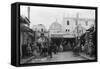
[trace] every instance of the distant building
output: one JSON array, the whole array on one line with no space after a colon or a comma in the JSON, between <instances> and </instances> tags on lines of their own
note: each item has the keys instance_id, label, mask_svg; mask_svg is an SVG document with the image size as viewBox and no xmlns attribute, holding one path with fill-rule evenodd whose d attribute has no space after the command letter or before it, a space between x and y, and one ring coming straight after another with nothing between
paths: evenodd
<instances>
[{"instance_id":1,"label":"distant building","mask_svg":"<svg viewBox=\"0 0 100 69\"><path fill-rule=\"evenodd\" d=\"M62 32L62 25L60 24L56 21L54 23L53 22L49 28L50 33L57 33Z\"/></svg>"},{"instance_id":2,"label":"distant building","mask_svg":"<svg viewBox=\"0 0 100 69\"><path fill-rule=\"evenodd\" d=\"M75 35L78 36L77 34L78 32L80 37L83 33L87 32L85 31L95 25L95 19L81 18L65 17L63 19L63 25L62 23L63 28L63 32L67 34Z\"/></svg>"},{"instance_id":3,"label":"distant building","mask_svg":"<svg viewBox=\"0 0 100 69\"><path fill-rule=\"evenodd\" d=\"M39 25L33 25L32 30L36 31L43 32L47 31L46 27L42 24L37 24Z\"/></svg>"},{"instance_id":4,"label":"distant building","mask_svg":"<svg viewBox=\"0 0 100 69\"><path fill-rule=\"evenodd\" d=\"M43 24L39 24L37 25L33 25L32 30L33 30L37 33L34 34L36 34L36 38L41 36L45 36L48 37L48 32L46 28Z\"/></svg>"},{"instance_id":5,"label":"distant building","mask_svg":"<svg viewBox=\"0 0 100 69\"><path fill-rule=\"evenodd\" d=\"M53 22L49 28L49 32L51 37L57 37L70 38L74 38L76 36L80 36L85 33L87 29L92 28L90 27L95 26L95 19L92 19L80 18L66 17L65 18L64 16L63 21L60 25L57 21L57 19L54 23Z\"/></svg>"},{"instance_id":6,"label":"distant building","mask_svg":"<svg viewBox=\"0 0 100 69\"><path fill-rule=\"evenodd\" d=\"M48 31L47 30L46 27L42 24L38 24L37 27L37 31L44 32Z\"/></svg>"},{"instance_id":7,"label":"distant building","mask_svg":"<svg viewBox=\"0 0 100 69\"><path fill-rule=\"evenodd\" d=\"M74 29L75 25L75 20L71 18L65 18L64 16L62 25L63 27L63 32L69 34L67 33L71 33Z\"/></svg>"},{"instance_id":8,"label":"distant building","mask_svg":"<svg viewBox=\"0 0 100 69\"><path fill-rule=\"evenodd\" d=\"M33 31L37 31L37 25L33 25L32 28Z\"/></svg>"},{"instance_id":9,"label":"distant building","mask_svg":"<svg viewBox=\"0 0 100 69\"><path fill-rule=\"evenodd\" d=\"M50 37L62 37L62 25L57 22L57 19L55 22L50 25L49 30Z\"/></svg>"},{"instance_id":10,"label":"distant building","mask_svg":"<svg viewBox=\"0 0 100 69\"><path fill-rule=\"evenodd\" d=\"M54 23L51 24L51 26L49 27L50 37L52 38L52 37L57 37L58 38L58 37L61 37L61 38L73 38L74 36L72 35L71 30L73 29L70 27L71 25L70 25L70 21L67 21L67 23L66 24L64 24L65 23L65 20L63 21L64 23L61 24L56 21ZM69 25L67 26L67 25ZM69 26L69 27L68 27Z\"/></svg>"}]
</instances>

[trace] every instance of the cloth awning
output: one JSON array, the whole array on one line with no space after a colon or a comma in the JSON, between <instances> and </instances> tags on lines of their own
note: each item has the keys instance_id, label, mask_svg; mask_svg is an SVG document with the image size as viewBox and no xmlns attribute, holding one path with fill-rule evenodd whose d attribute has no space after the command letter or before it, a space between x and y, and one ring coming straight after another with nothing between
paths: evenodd
<instances>
[{"instance_id":1,"label":"cloth awning","mask_svg":"<svg viewBox=\"0 0 100 69\"><path fill-rule=\"evenodd\" d=\"M20 31L25 32L33 32L33 30L26 26L22 24L21 26L20 24Z\"/></svg>"},{"instance_id":2,"label":"cloth awning","mask_svg":"<svg viewBox=\"0 0 100 69\"><path fill-rule=\"evenodd\" d=\"M29 24L30 22L28 18L23 16L20 16L20 23L22 23Z\"/></svg>"},{"instance_id":3,"label":"cloth awning","mask_svg":"<svg viewBox=\"0 0 100 69\"><path fill-rule=\"evenodd\" d=\"M50 34L51 39L52 37L61 38L74 38L74 35L73 34L63 33L54 33Z\"/></svg>"},{"instance_id":4,"label":"cloth awning","mask_svg":"<svg viewBox=\"0 0 100 69\"><path fill-rule=\"evenodd\" d=\"M34 31L28 27L24 25L20 25L20 32L26 32L29 36L34 37L35 35L35 31Z\"/></svg>"}]
</instances>

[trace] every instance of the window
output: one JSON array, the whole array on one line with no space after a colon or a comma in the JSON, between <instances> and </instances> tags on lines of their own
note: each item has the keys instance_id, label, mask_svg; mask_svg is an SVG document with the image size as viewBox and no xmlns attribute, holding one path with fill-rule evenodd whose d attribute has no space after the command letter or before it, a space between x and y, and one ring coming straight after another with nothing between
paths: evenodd
<instances>
[{"instance_id":1,"label":"window","mask_svg":"<svg viewBox=\"0 0 100 69\"><path fill-rule=\"evenodd\" d=\"M68 33L70 31L68 28Z\"/></svg>"},{"instance_id":2,"label":"window","mask_svg":"<svg viewBox=\"0 0 100 69\"><path fill-rule=\"evenodd\" d=\"M67 28L66 31L67 33Z\"/></svg>"},{"instance_id":3,"label":"window","mask_svg":"<svg viewBox=\"0 0 100 69\"><path fill-rule=\"evenodd\" d=\"M69 25L69 21L67 21L67 25Z\"/></svg>"},{"instance_id":4,"label":"window","mask_svg":"<svg viewBox=\"0 0 100 69\"><path fill-rule=\"evenodd\" d=\"M66 29L66 32L70 32L70 29Z\"/></svg>"}]
</instances>

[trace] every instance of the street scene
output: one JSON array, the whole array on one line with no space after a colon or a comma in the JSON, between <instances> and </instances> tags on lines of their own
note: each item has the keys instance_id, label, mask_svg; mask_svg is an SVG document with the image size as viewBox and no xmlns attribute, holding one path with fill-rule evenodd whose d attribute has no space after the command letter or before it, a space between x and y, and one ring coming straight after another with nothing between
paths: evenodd
<instances>
[{"instance_id":1,"label":"street scene","mask_svg":"<svg viewBox=\"0 0 100 69\"><path fill-rule=\"evenodd\" d=\"M52 62L69 61L78 61L91 60L95 60L96 58L96 33L95 10L83 9L64 8L45 7L21 6L20 9L20 64L31 63L35 63Z\"/></svg>"}]
</instances>

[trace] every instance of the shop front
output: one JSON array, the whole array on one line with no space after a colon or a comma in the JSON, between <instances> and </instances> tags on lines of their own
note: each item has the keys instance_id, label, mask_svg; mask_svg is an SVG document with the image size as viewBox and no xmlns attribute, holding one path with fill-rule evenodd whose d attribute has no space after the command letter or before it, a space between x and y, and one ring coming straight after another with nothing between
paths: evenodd
<instances>
[{"instance_id":1,"label":"shop front","mask_svg":"<svg viewBox=\"0 0 100 69\"><path fill-rule=\"evenodd\" d=\"M62 48L63 51L67 51L72 50L73 47L75 43L75 37L74 36L70 34L61 33L57 33L55 34L51 34L51 37L50 37L54 45L55 44L59 47L57 48Z\"/></svg>"}]
</instances>

